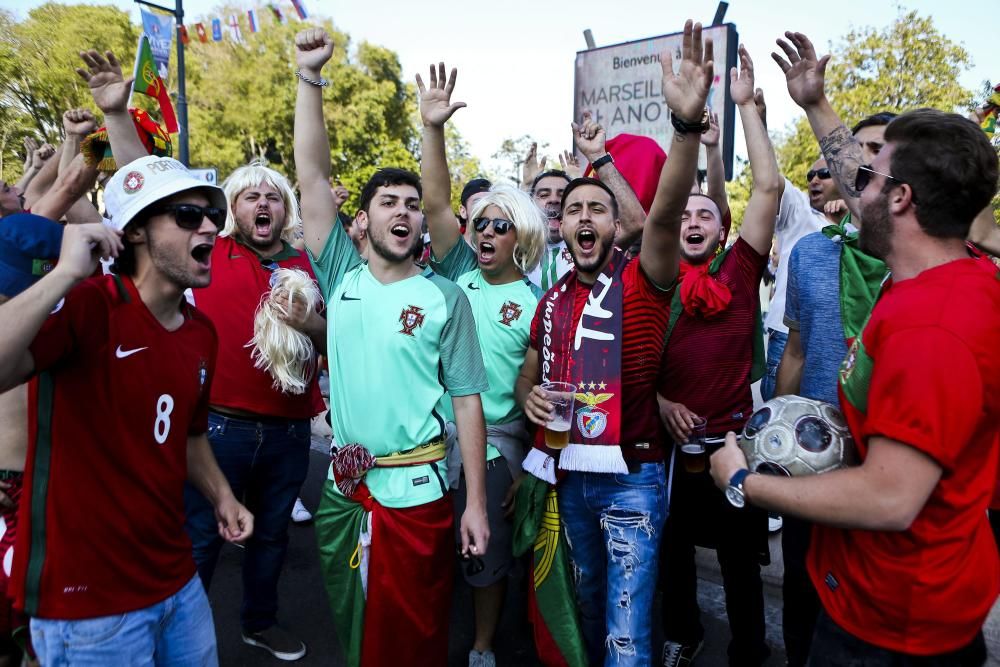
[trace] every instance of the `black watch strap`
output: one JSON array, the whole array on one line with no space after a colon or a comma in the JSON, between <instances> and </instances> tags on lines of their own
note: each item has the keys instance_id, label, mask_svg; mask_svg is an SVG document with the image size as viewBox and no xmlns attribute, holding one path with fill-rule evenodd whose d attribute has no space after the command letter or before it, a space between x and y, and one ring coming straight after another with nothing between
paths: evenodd
<instances>
[{"instance_id":1,"label":"black watch strap","mask_svg":"<svg viewBox=\"0 0 1000 667\"><path fill-rule=\"evenodd\" d=\"M591 163L592 168L595 172L601 167L607 164L614 162L613 158L610 153L604 153L606 154L598 158Z\"/></svg>"},{"instance_id":2,"label":"black watch strap","mask_svg":"<svg viewBox=\"0 0 1000 667\"><path fill-rule=\"evenodd\" d=\"M700 134L710 130L710 117L707 107L703 112L701 117L698 121L692 122L687 122L682 120L675 114L671 112L670 116L672 125L676 131L682 134Z\"/></svg>"}]
</instances>

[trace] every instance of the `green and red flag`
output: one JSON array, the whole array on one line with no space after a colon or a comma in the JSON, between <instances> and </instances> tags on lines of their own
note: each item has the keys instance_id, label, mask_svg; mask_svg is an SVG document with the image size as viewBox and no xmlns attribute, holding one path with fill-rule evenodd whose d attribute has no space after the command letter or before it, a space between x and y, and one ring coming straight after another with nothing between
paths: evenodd
<instances>
[{"instance_id":1,"label":"green and red flag","mask_svg":"<svg viewBox=\"0 0 1000 667\"><path fill-rule=\"evenodd\" d=\"M513 550L517 556L533 550L529 604L529 616L533 626L537 654L542 663L548 667L587 667L588 662L578 614L566 539L561 528L556 490L547 483L529 474L525 476L518 489L515 507Z\"/></svg>"},{"instance_id":2,"label":"green and red flag","mask_svg":"<svg viewBox=\"0 0 1000 667\"><path fill-rule=\"evenodd\" d=\"M134 70L134 76L133 91L152 97L158 100L163 121L168 133L175 133L179 130L176 116L165 84L159 74L157 68L147 36L143 34L140 38Z\"/></svg>"}]
</instances>

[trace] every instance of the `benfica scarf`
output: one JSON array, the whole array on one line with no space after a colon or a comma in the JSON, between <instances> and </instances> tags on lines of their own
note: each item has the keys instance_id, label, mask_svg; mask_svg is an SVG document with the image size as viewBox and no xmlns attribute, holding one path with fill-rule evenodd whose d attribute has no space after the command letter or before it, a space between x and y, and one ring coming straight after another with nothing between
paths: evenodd
<instances>
[{"instance_id":1,"label":"benfica scarf","mask_svg":"<svg viewBox=\"0 0 1000 667\"><path fill-rule=\"evenodd\" d=\"M541 349L543 382L556 381L570 382L578 387L570 433L570 445L559 453L559 467L566 470L628 474L628 470L620 446L621 422L621 376L623 289L622 272L626 262L623 252L615 248L609 263L594 283L579 321L574 320L574 305L578 271L570 271L546 294L542 323L544 329ZM549 455L556 456L556 451L548 450Z\"/></svg>"},{"instance_id":2,"label":"benfica scarf","mask_svg":"<svg viewBox=\"0 0 1000 667\"><path fill-rule=\"evenodd\" d=\"M717 255L704 269L681 261L681 287L675 291L671 303L671 312L664 338L664 348L668 344L672 331L682 314L708 320L727 309L731 300L731 292L728 286L714 278L720 269L732 246ZM764 347L763 323L759 302L755 308L752 360L750 383L756 382L766 374L766 353ZM685 302L684 294L686 286L690 295Z\"/></svg>"},{"instance_id":3,"label":"benfica scarf","mask_svg":"<svg viewBox=\"0 0 1000 667\"><path fill-rule=\"evenodd\" d=\"M839 275L840 291L839 296L842 322L845 340L849 346L860 333L871 311L888 270L884 262L865 253L860 248L858 232L848 232L845 225L852 219L848 213L838 225L830 225L823 228L822 233L840 246L840 271Z\"/></svg>"},{"instance_id":4,"label":"benfica scarf","mask_svg":"<svg viewBox=\"0 0 1000 667\"><path fill-rule=\"evenodd\" d=\"M513 554L518 557L532 551L531 584L529 591L529 618L532 624L536 648L540 661L548 667L586 667L588 663L577 607L566 538L562 531L559 515L556 488L530 474L525 476L517 490L514 521Z\"/></svg>"}]
</instances>

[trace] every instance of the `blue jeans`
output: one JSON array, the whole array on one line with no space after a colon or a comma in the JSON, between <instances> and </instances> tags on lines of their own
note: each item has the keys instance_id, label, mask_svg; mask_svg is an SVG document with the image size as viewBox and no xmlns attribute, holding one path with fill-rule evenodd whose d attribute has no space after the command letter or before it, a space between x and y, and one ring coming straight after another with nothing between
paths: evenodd
<instances>
[{"instance_id":1,"label":"blue jeans","mask_svg":"<svg viewBox=\"0 0 1000 667\"><path fill-rule=\"evenodd\" d=\"M310 438L309 420L288 420L261 422L223 416L210 412L208 436L217 461L235 496L243 502L254 516L254 533L246 544L242 570L243 580L242 626L245 632L258 632L275 625L277 609L277 586L287 548L290 513L308 470ZM187 519L185 526L192 541L194 558L205 589L209 587L222 544L213 507L193 486L185 485L185 500Z\"/></svg>"},{"instance_id":2,"label":"blue jeans","mask_svg":"<svg viewBox=\"0 0 1000 667\"><path fill-rule=\"evenodd\" d=\"M643 463L637 472L626 474L570 472L558 487L559 512L566 533L573 570L581 622L590 662L594 665L649 665L652 661L652 604L656 589L658 555L661 533L667 512L665 489L665 466L661 463Z\"/></svg>"},{"instance_id":3,"label":"blue jeans","mask_svg":"<svg viewBox=\"0 0 1000 667\"><path fill-rule=\"evenodd\" d=\"M213 617L201 580L196 575L178 592L163 601L145 608L117 615L75 620L30 619L30 627L32 644L42 665L57 667L67 665L89 667L128 667L149 665L179 667L213 667L218 665Z\"/></svg>"},{"instance_id":4,"label":"blue jeans","mask_svg":"<svg viewBox=\"0 0 1000 667\"><path fill-rule=\"evenodd\" d=\"M776 377L785 346L787 342L788 334L771 329L768 329L767 357L766 366L766 373L762 379L760 388L762 399L767 401L774 397L776 386Z\"/></svg>"}]
</instances>

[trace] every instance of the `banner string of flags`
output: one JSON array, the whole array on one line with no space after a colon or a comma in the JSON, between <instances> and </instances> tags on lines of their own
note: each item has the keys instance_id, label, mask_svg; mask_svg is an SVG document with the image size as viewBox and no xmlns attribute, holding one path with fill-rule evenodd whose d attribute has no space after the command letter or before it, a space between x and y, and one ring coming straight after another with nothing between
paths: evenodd
<instances>
[{"instance_id":1,"label":"banner string of flags","mask_svg":"<svg viewBox=\"0 0 1000 667\"><path fill-rule=\"evenodd\" d=\"M277 23L284 24L288 22L288 18L277 3L267 3L265 10L255 9L250 9L245 12L245 20L239 14L230 14L223 23L223 17L216 17L209 20L207 27L205 22L198 22L193 24L195 37L202 43L215 42L221 42L224 38L224 28L233 42L244 43L242 24L244 20L251 33L258 33L261 28L261 13L269 13ZM304 4L303 0L290 0L291 5L300 20L305 20L309 16ZM179 32L182 43L187 44L191 41L187 25L181 25Z\"/></svg>"}]
</instances>

